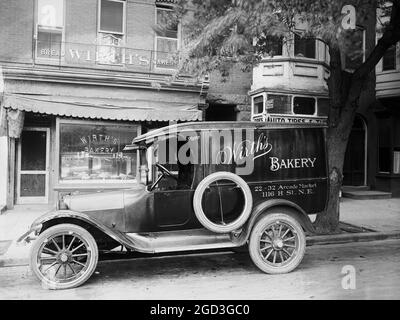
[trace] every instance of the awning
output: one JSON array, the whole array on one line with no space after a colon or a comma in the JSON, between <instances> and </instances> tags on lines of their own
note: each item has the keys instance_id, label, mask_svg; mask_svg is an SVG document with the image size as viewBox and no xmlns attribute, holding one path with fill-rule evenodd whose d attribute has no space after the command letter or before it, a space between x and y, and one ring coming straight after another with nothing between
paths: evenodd
<instances>
[{"instance_id":1,"label":"awning","mask_svg":"<svg viewBox=\"0 0 400 320\"><path fill-rule=\"evenodd\" d=\"M104 98L65 96L34 94L9 94L5 94L3 104L5 108L69 117L112 120L139 121L196 121L202 119L202 111L197 109L197 105L174 102L162 101L140 100L131 100Z\"/></svg>"}]
</instances>

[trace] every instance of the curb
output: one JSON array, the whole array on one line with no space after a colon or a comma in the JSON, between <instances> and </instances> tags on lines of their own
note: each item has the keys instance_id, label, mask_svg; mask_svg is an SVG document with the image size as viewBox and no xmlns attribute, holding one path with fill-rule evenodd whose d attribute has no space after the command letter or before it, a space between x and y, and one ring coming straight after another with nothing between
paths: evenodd
<instances>
[{"instance_id":1,"label":"curb","mask_svg":"<svg viewBox=\"0 0 400 320\"><path fill-rule=\"evenodd\" d=\"M359 242L363 242L380 241L392 239L400 239L400 231L393 231L391 232L375 232L353 233L330 235L310 236L306 238L307 246L321 245L340 244ZM0 255L0 267L6 267L25 266L29 265L29 258L11 258L1 259ZM149 254L149 258L153 255ZM166 253L165 256L169 256Z\"/></svg>"},{"instance_id":2,"label":"curb","mask_svg":"<svg viewBox=\"0 0 400 320\"><path fill-rule=\"evenodd\" d=\"M400 239L400 231L392 231L390 232L373 232L355 233L351 233L331 235L325 235L313 236L307 237L306 242L307 240L307 246L319 245L338 244L360 242L379 241L391 239Z\"/></svg>"},{"instance_id":3,"label":"curb","mask_svg":"<svg viewBox=\"0 0 400 320\"><path fill-rule=\"evenodd\" d=\"M7 211L7 206L2 204L0 204L0 215L4 213L5 213L6 209Z\"/></svg>"},{"instance_id":4,"label":"curb","mask_svg":"<svg viewBox=\"0 0 400 320\"><path fill-rule=\"evenodd\" d=\"M27 258L12 258L4 259L4 260L0 258L0 268L5 267L9 267L24 266L28 266L29 264L29 259Z\"/></svg>"}]
</instances>

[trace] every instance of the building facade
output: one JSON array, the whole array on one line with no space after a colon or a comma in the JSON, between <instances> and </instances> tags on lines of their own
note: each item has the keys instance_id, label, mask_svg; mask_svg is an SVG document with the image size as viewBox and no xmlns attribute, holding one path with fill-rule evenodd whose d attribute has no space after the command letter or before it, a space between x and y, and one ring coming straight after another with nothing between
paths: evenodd
<instances>
[{"instance_id":1,"label":"building facade","mask_svg":"<svg viewBox=\"0 0 400 320\"><path fill-rule=\"evenodd\" d=\"M376 157L377 161L376 180L376 187L380 190L390 192L395 196L400 196L400 42L389 49L376 67L376 103L374 107L374 114L376 119L377 133L377 142ZM380 17L379 21L383 22L389 17L378 11ZM377 40L380 36L378 31ZM379 32L379 24L377 28Z\"/></svg>"},{"instance_id":2,"label":"building facade","mask_svg":"<svg viewBox=\"0 0 400 320\"><path fill-rule=\"evenodd\" d=\"M208 83L188 75L172 77L178 66L177 53L180 49L183 30L180 24L169 23L171 1L143 0L138 1L118 0L14 0L0 2L0 64L2 69L0 87L1 91L0 174L0 203L12 208L14 204L37 203L57 203L65 194L90 192L126 188L136 183L139 169L136 153L123 152L124 146L140 133L175 122L203 120Z\"/></svg>"},{"instance_id":3,"label":"building facade","mask_svg":"<svg viewBox=\"0 0 400 320\"><path fill-rule=\"evenodd\" d=\"M249 93L251 101L251 120L256 121L302 123L323 122L327 121L329 103L328 96L327 80L329 76L329 51L327 45L318 39L303 37L305 26L298 22L294 35L280 38L267 37L263 40L269 44L270 54L265 56L253 70L252 84ZM394 196L400 196L400 147L400 123L399 114L400 80L399 43L388 51L376 67L376 73L371 73L366 86L363 90L359 100L359 105L350 136L345 157L343 184L347 186L365 187L375 190L390 192ZM342 56L342 66L350 72L363 62L374 47L379 36L377 25L376 12L372 11L368 15L357 16L356 29L352 31L352 47L349 53Z\"/></svg>"}]
</instances>

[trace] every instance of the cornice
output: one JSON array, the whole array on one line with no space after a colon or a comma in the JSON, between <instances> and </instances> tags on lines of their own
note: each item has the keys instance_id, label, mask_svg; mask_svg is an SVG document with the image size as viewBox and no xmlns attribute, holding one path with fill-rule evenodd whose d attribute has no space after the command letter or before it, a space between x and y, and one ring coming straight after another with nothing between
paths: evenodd
<instances>
[{"instance_id":1,"label":"cornice","mask_svg":"<svg viewBox=\"0 0 400 320\"><path fill-rule=\"evenodd\" d=\"M15 80L34 81L71 84L96 85L118 87L136 88L166 91L179 91L200 93L204 94L204 90L208 90L200 83L196 83L190 76L183 76L179 79L174 81L169 81L170 76L165 74L147 73L143 73L115 70L109 70L65 68L43 68L33 65L23 65L3 64L3 73L5 80Z\"/></svg>"}]
</instances>

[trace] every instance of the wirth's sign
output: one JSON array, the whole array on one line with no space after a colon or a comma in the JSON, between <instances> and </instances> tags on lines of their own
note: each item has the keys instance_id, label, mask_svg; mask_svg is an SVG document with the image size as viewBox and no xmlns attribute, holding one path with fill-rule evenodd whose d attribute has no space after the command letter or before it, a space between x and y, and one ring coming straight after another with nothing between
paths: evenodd
<instances>
[{"instance_id":1,"label":"wirth's sign","mask_svg":"<svg viewBox=\"0 0 400 320\"><path fill-rule=\"evenodd\" d=\"M118 152L119 150L118 146L120 142L118 138L110 135L96 134L85 136L80 137L80 140L83 146L83 152L91 154L95 154L114 153Z\"/></svg>"},{"instance_id":2,"label":"wirth's sign","mask_svg":"<svg viewBox=\"0 0 400 320\"><path fill-rule=\"evenodd\" d=\"M148 69L154 66L159 68L170 69L176 69L178 65L178 57L176 53L154 52L156 51L133 49L115 46L89 45L77 45L73 47L69 44L65 44L65 48L61 51L57 49L44 47L38 43L38 57L57 60L61 58L63 62L74 64L95 64L93 63L140 68L146 68Z\"/></svg>"},{"instance_id":3,"label":"wirth's sign","mask_svg":"<svg viewBox=\"0 0 400 320\"><path fill-rule=\"evenodd\" d=\"M94 62L108 64L129 65L136 66L149 67L151 62L158 67L171 68L175 68L178 63L173 54L159 53L158 55L163 57L157 57L157 52L150 53L152 52L138 53L133 49L112 48L113 50L109 50L112 49L106 47L105 50L87 50L69 49L65 57L72 62L79 62L83 63Z\"/></svg>"}]
</instances>

